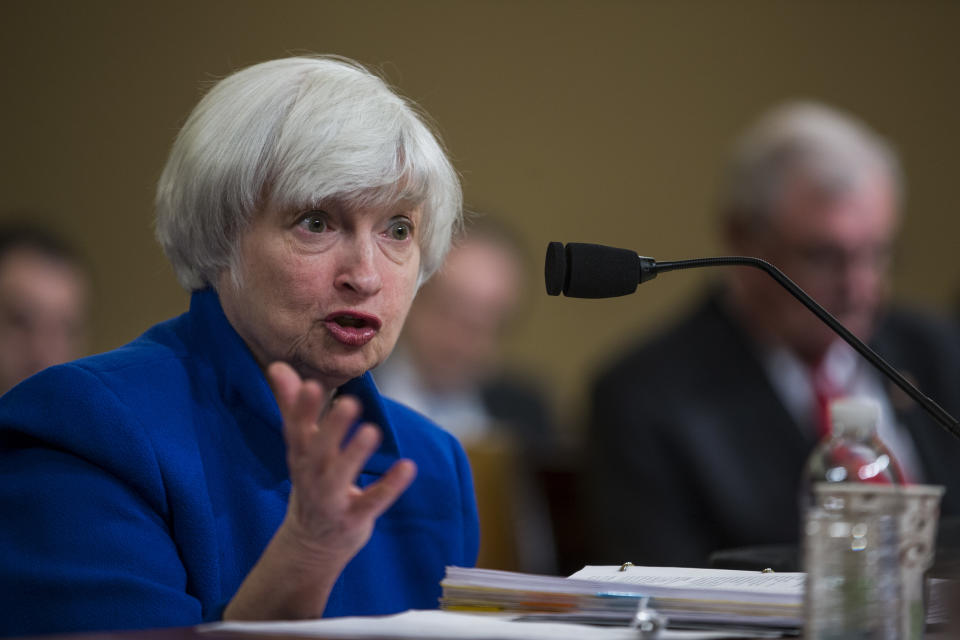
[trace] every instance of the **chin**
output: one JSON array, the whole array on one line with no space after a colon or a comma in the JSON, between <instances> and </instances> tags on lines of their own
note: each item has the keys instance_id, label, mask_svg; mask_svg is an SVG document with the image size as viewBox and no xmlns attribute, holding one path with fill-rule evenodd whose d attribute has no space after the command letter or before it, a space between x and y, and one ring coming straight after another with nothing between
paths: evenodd
<instances>
[{"instance_id":1,"label":"chin","mask_svg":"<svg viewBox=\"0 0 960 640\"><path fill-rule=\"evenodd\" d=\"M855 334L863 340L866 341L871 338L875 328L876 322L875 323L876 317L871 315L870 317L866 318L861 317L857 320L852 321L853 329L851 329Z\"/></svg>"},{"instance_id":2,"label":"chin","mask_svg":"<svg viewBox=\"0 0 960 640\"><path fill-rule=\"evenodd\" d=\"M831 332L822 331L821 328L816 328L804 333L794 334L792 339L788 340L788 344L796 354L800 356L804 361L815 363L820 360L835 340L839 339L837 335Z\"/></svg>"},{"instance_id":3,"label":"chin","mask_svg":"<svg viewBox=\"0 0 960 640\"><path fill-rule=\"evenodd\" d=\"M328 362L324 363L316 369L317 376L337 386L339 386L350 380L361 376L371 369L375 367L379 362L364 360L361 362L355 362L351 361L343 362Z\"/></svg>"},{"instance_id":4,"label":"chin","mask_svg":"<svg viewBox=\"0 0 960 640\"><path fill-rule=\"evenodd\" d=\"M380 356L381 349L373 341L362 347L346 347L340 343L332 340L330 342L318 345L318 349L305 350L295 356L296 360L295 368L300 372L302 377L308 377L324 381L328 384L335 383L339 386L351 379L358 377L380 364L384 358Z\"/></svg>"}]
</instances>

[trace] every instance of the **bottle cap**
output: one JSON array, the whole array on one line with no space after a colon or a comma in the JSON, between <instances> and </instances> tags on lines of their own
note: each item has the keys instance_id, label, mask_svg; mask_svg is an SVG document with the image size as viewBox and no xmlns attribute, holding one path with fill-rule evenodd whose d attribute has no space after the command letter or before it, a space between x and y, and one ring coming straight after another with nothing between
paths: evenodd
<instances>
[{"instance_id":1,"label":"bottle cap","mask_svg":"<svg viewBox=\"0 0 960 640\"><path fill-rule=\"evenodd\" d=\"M830 414L832 430L835 435L849 435L855 437L863 437L875 432L879 415L879 407L877 403L871 400L860 398L841 398L830 403Z\"/></svg>"}]
</instances>

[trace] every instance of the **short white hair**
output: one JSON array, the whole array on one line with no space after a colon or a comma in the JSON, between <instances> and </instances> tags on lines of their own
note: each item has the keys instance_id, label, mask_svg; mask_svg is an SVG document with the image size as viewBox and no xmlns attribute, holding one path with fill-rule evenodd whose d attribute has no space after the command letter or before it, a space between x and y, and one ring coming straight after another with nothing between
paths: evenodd
<instances>
[{"instance_id":1,"label":"short white hair","mask_svg":"<svg viewBox=\"0 0 960 640\"><path fill-rule=\"evenodd\" d=\"M721 210L723 215L755 227L762 224L775 214L784 191L794 179L801 177L811 180L814 186L828 194L839 194L848 190L867 175L879 171L886 174L898 200L902 199L904 186L899 161L891 146L858 119L822 104L804 101L784 104L770 111L744 133L734 145L721 194Z\"/></svg>"},{"instance_id":2,"label":"short white hair","mask_svg":"<svg viewBox=\"0 0 960 640\"><path fill-rule=\"evenodd\" d=\"M427 279L441 264L461 219L462 197L460 183L439 139L415 105L395 93L383 80L353 60L332 56L283 58L254 65L220 80L198 103L177 136L158 184L156 199L156 236L184 289L194 290L215 284L221 271L233 267L241 234L256 213L267 207L311 207L333 198L364 205L406 202L423 206L419 240L421 250L420 283Z\"/></svg>"}]
</instances>

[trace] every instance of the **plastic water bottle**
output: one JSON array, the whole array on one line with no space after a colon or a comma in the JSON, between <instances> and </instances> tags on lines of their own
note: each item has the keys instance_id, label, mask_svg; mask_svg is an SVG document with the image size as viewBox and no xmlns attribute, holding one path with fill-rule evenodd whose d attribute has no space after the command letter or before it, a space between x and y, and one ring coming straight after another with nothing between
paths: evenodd
<instances>
[{"instance_id":1,"label":"plastic water bottle","mask_svg":"<svg viewBox=\"0 0 960 640\"><path fill-rule=\"evenodd\" d=\"M804 475L804 562L806 574L804 638L819 640L897 640L900 632L899 514L901 505L895 489L904 480L898 464L877 436L878 406L874 403L858 399L836 400L830 407L832 432L815 448L807 462Z\"/></svg>"},{"instance_id":2,"label":"plastic water bottle","mask_svg":"<svg viewBox=\"0 0 960 640\"><path fill-rule=\"evenodd\" d=\"M836 483L843 482L887 484L903 484L903 475L899 465L877 434L879 407L874 401L858 398L844 398L832 402L830 406L831 431L816 446L807 460L804 471L803 486L807 494L802 500L805 507L812 503L812 486L818 482Z\"/></svg>"}]
</instances>

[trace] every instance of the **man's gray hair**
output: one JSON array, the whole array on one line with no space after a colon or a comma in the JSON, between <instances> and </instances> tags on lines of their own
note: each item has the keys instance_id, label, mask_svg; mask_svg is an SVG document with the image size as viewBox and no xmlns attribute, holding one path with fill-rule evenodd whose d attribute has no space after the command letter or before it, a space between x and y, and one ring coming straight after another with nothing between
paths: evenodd
<instances>
[{"instance_id":1,"label":"man's gray hair","mask_svg":"<svg viewBox=\"0 0 960 640\"><path fill-rule=\"evenodd\" d=\"M775 214L780 199L792 180L802 176L827 194L843 193L868 174L879 170L887 174L898 200L902 199L904 186L900 165L895 153L888 143L856 118L824 105L812 102L792 102L779 106L765 115L737 140L728 166L721 194L721 210L724 216L752 226L762 225L766 219Z\"/></svg>"},{"instance_id":2,"label":"man's gray hair","mask_svg":"<svg viewBox=\"0 0 960 640\"><path fill-rule=\"evenodd\" d=\"M233 267L240 236L257 212L272 207L309 209L335 197L361 206L409 203L422 205L420 283L441 265L461 216L462 196L459 180L439 140L415 106L391 90L383 80L354 61L332 56L282 58L252 66L220 80L199 102L177 136L158 185L156 200L156 235L184 288L192 290L215 284L221 271Z\"/></svg>"}]
</instances>

